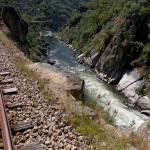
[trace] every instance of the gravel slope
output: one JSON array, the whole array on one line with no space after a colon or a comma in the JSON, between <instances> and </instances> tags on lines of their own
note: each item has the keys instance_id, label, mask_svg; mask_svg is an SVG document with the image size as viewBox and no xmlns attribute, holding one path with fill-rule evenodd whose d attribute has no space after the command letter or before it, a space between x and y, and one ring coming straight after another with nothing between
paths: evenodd
<instances>
[{"instance_id":1,"label":"gravel slope","mask_svg":"<svg viewBox=\"0 0 150 150\"><path fill-rule=\"evenodd\" d=\"M7 71L11 72L11 76L0 77L0 79L4 79L13 78L15 83L11 84L7 84L2 86L2 88L15 87L18 89L18 94L14 95L8 95L4 96L6 103L11 102L21 102L26 105L22 108L18 108L11 110L7 110L9 119L11 124L13 124L25 121L25 122L32 121L35 128L27 130L22 133L17 133L13 138L16 146L22 146L35 141L40 141L42 145L45 150L81 150L92 149L88 146L89 142L88 138L80 134L75 132L75 130L71 124L70 126L64 118L64 114L61 108L61 103L57 102L53 103L43 97L45 96L40 92L38 88L38 84L35 80L28 78L26 74L22 73L17 64L16 56L24 55L20 52L17 52L11 49L6 46L0 40L0 61L5 63L5 65L0 65L0 71Z\"/></svg>"}]
</instances>

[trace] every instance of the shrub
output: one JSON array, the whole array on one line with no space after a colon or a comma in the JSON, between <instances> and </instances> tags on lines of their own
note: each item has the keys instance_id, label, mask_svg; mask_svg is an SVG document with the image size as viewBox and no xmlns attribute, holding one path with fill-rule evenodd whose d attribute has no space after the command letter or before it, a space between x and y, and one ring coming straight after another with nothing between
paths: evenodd
<instances>
[{"instance_id":1,"label":"shrub","mask_svg":"<svg viewBox=\"0 0 150 150\"><path fill-rule=\"evenodd\" d=\"M120 37L118 37L113 41L112 45L114 46L118 46L121 45L121 41L122 41Z\"/></svg>"},{"instance_id":2,"label":"shrub","mask_svg":"<svg viewBox=\"0 0 150 150\"><path fill-rule=\"evenodd\" d=\"M128 57L131 61L136 58L139 57L140 52L142 51L144 47L143 43L139 42L135 42L131 41L130 43L129 41L129 45L130 49L127 56L128 56Z\"/></svg>"},{"instance_id":3,"label":"shrub","mask_svg":"<svg viewBox=\"0 0 150 150\"><path fill-rule=\"evenodd\" d=\"M150 63L150 44L147 44L144 48L142 52L141 58L143 59L145 63L149 65Z\"/></svg>"},{"instance_id":4,"label":"shrub","mask_svg":"<svg viewBox=\"0 0 150 150\"><path fill-rule=\"evenodd\" d=\"M143 95L144 93L144 85L140 85L136 90L136 93L139 95Z\"/></svg>"},{"instance_id":5,"label":"shrub","mask_svg":"<svg viewBox=\"0 0 150 150\"><path fill-rule=\"evenodd\" d=\"M148 20L150 20L150 6L145 8L144 8L140 10L140 13L139 13L142 18Z\"/></svg>"},{"instance_id":6,"label":"shrub","mask_svg":"<svg viewBox=\"0 0 150 150\"><path fill-rule=\"evenodd\" d=\"M147 95L150 91L150 84L147 84L145 91Z\"/></svg>"},{"instance_id":7,"label":"shrub","mask_svg":"<svg viewBox=\"0 0 150 150\"><path fill-rule=\"evenodd\" d=\"M79 47L79 42L75 40L73 40L72 43L75 48Z\"/></svg>"},{"instance_id":8,"label":"shrub","mask_svg":"<svg viewBox=\"0 0 150 150\"><path fill-rule=\"evenodd\" d=\"M81 14L75 13L77 14L73 14L75 15L71 18L70 23L70 25L73 27L77 25L79 22L81 18Z\"/></svg>"}]
</instances>

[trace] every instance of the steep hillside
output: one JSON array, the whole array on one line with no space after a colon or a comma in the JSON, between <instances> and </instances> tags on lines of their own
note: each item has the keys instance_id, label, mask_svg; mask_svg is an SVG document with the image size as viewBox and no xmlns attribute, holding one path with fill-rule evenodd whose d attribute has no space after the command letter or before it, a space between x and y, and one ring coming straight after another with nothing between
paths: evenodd
<instances>
[{"instance_id":1,"label":"steep hillside","mask_svg":"<svg viewBox=\"0 0 150 150\"><path fill-rule=\"evenodd\" d=\"M128 67L140 67L142 71L144 69L149 75L150 55L150 2L147 0L120 0L122 1L114 0L94 0L83 5L75 12L73 16L68 22L64 29L63 28L61 33L62 39L71 44L77 49L76 54L77 56L83 53L82 61L90 65L97 73L102 79L109 83L117 83L121 77L124 70Z\"/></svg>"}]
</instances>

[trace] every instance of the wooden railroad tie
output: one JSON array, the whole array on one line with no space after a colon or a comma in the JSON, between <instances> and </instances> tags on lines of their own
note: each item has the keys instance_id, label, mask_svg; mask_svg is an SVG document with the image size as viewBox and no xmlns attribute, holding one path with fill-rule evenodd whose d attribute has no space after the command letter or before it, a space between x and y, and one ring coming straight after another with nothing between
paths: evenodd
<instances>
[{"instance_id":1,"label":"wooden railroad tie","mask_svg":"<svg viewBox=\"0 0 150 150\"><path fill-rule=\"evenodd\" d=\"M12 133L15 134L17 132L22 132L29 129L33 129L34 128L34 124L33 126L32 122L23 122L23 123L12 125L11 126Z\"/></svg>"},{"instance_id":2,"label":"wooden railroad tie","mask_svg":"<svg viewBox=\"0 0 150 150\"><path fill-rule=\"evenodd\" d=\"M16 150L43 150L43 149L40 142L36 142L32 143L22 147L20 147Z\"/></svg>"},{"instance_id":3,"label":"wooden railroad tie","mask_svg":"<svg viewBox=\"0 0 150 150\"><path fill-rule=\"evenodd\" d=\"M1 141L0 144L0 148L3 148L4 146L3 141Z\"/></svg>"},{"instance_id":4,"label":"wooden railroad tie","mask_svg":"<svg viewBox=\"0 0 150 150\"><path fill-rule=\"evenodd\" d=\"M3 76L10 75L10 72L0 72L0 76Z\"/></svg>"},{"instance_id":5,"label":"wooden railroad tie","mask_svg":"<svg viewBox=\"0 0 150 150\"><path fill-rule=\"evenodd\" d=\"M6 80L0 80L0 84L11 83L13 83L13 79L10 79Z\"/></svg>"},{"instance_id":6,"label":"wooden railroad tie","mask_svg":"<svg viewBox=\"0 0 150 150\"><path fill-rule=\"evenodd\" d=\"M20 102L16 102L14 103L8 103L6 104L7 108L12 109L20 107L20 108L26 105Z\"/></svg>"},{"instance_id":7,"label":"wooden railroad tie","mask_svg":"<svg viewBox=\"0 0 150 150\"><path fill-rule=\"evenodd\" d=\"M4 89L2 90L3 94L13 94L17 93L17 88L10 88L8 89Z\"/></svg>"}]
</instances>

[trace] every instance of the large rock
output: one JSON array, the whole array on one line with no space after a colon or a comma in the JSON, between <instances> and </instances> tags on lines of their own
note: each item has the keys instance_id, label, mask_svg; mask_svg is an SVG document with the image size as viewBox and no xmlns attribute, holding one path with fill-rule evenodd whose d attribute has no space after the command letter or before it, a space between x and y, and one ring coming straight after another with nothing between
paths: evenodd
<instances>
[{"instance_id":1,"label":"large rock","mask_svg":"<svg viewBox=\"0 0 150 150\"><path fill-rule=\"evenodd\" d=\"M142 79L142 77L141 73L137 70L128 70L126 71L125 71L123 76L118 85L117 86L117 90L121 91L129 100L131 100L132 103L135 103L139 98L140 97L136 92L137 87L140 87L138 86L144 83L144 80L140 80Z\"/></svg>"},{"instance_id":2,"label":"large rock","mask_svg":"<svg viewBox=\"0 0 150 150\"><path fill-rule=\"evenodd\" d=\"M141 74L138 70L129 70L125 71L123 76L118 85L117 88L119 91L123 90L132 84L141 79L142 75Z\"/></svg>"},{"instance_id":3,"label":"large rock","mask_svg":"<svg viewBox=\"0 0 150 150\"><path fill-rule=\"evenodd\" d=\"M123 90L122 89L122 94L123 92L125 96L133 103L135 103L138 99L140 97L136 92L137 87L138 87L145 81L142 80L140 81L135 82L127 87Z\"/></svg>"},{"instance_id":4,"label":"large rock","mask_svg":"<svg viewBox=\"0 0 150 150\"><path fill-rule=\"evenodd\" d=\"M86 58L84 53L80 55L77 57L79 63L82 64L84 63Z\"/></svg>"},{"instance_id":5,"label":"large rock","mask_svg":"<svg viewBox=\"0 0 150 150\"><path fill-rule=\"evenodd\" d=\"M144 136L150 135L150 116L139 128L137 131L137 134L142 135L146 135Z\"/></svg>"},{"instance_id":6,"label":"large rock","mask_svg":"<svg viewBox=\"0 0 150 150\"><path fill-rule=\"evenodd\" d=\"M59 87L60 85L62 89L64 89L72 94L74 98L78 100L82 99L83 93L84 80L83 80L73 73L71 73L61 69L57 69L56 67L46 63L35 63L28 66L31 68L35 71L40 75L39 77L47 79L55 83L55 84L59 84ZM42 75L41 73L42 71Z\"/></svg>"},{"instance_id":7,"label":"large rock","mask_svg":"<svg viewBox=\"0 0 150 150\"><path fill-rule=\"evenodd\" d=\"M138 100L136 103L136 105L142 108L142 109L146 109L146 110L150 109L150 100L147 96L143 96L145 97L142 97L139 99Z\"/></svg>"},{"instance_id":8,"label":"large rock","mask_svg":"<svg viewBox=\"0 0 150 150\"><path fill-rule=\"evenodd\" d=\"M84 80L81 79L81 78L74 74L73 73L62 70L61 69L61 73L67 78L67 83L68 87L67 90L78 100L82 100L83 98L83 94Z\"/></svg>"},{"instance_id":9,"label":"large rock","mask_svg":"<svg viewBox=\"0 0 150 150\"><path fill-rule=\"evenodd\" d=\"M4 6L2 13L2 18L9 29L12 35L12 37L20 41L20 42L25 43L26 41L26 36L28 32L28 24L22 19L21 18L15 10L14 8L8 6Z\"/></svg>"}]
</instances>

